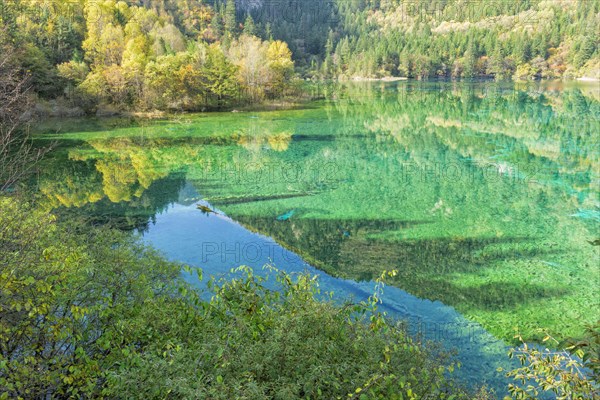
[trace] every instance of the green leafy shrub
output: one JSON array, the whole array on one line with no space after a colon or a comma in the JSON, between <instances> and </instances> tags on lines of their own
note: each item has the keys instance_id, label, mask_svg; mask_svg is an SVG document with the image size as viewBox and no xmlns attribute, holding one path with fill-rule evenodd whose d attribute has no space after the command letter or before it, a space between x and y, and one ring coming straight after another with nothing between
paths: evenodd
<instances>
[{"instance_id":1,"label":"green leafy shrub","mask_svg":"<svg viewBox=\"0 0 600 400\"><path fill-rule=\"evenodd\" d=\"M304 274L293 276L274 270L268 273L276 278L267 282L247 268L240 267L232 279L210 280L206 293L191 288L180 279L181 267L164 260L154 251L128 235L110 230L60 224L53 217L12 198L0 197L0 398L218 398L288 399L293 398L418 399L467 398L467 394L447 378L447 358L410 340L401 329L388 323L377 310L378 292L367 302L342 306L314 298L318 290L317 278Z\"/></svg>"},{"instance_id":2,"label":"green leafy shrub","mask_svg":"<svg viewBox=\"0 0 600 400\"><path fill-rule=\"evenodd\" d=\"M97 393L98 387L102 387L106 371L123 357L121 350L131 344L124 342L120 331L142 308L176 292L174 285L179 274L180 266L165 261L155 252L124 234L104 229L96 229L82 233L58 224L53 216L23 204L15 198L0 198L0 397L38 398L48 396L65 398Z\"/></svg>"},{"instance_id":3,"label":"green leafy shrub","mask_svg":"<svg viewBox=\"0 0 600 400\"><path fill-rule=\"evenodd\" d=\"M569 343L564 350L541 349L529 345L523 341L519 334L515 337L523 342L521 347L512 351L509 356L518 358L523 366L507 373L507 376L515 378L516 384L509 384L509 391L513 398L520 399L536 399L552 395L558 400L585 399L595 399L600 398L600 383L599 377L600 365L598 357L600 346L600 324L588 327L587 332L588 339L581 340ZM560 348L560 342L548 335L543 340L555 342L555 348Z\"/></svg>"},{"instance_id":4,"label":"green leafy shrub","mask_svg":"<svg viewBox=\"0 0 600 400\"><path fill-rule=\"evenodd\" d=\"M213 296L210 302L202 304L202 312L185 314L170 307L158 310L144 309L139 325L133 323L124 335L131 335L131 342L140 342L149 335L147 331L160 333L117 370L109 373L108 394L135 398L169 397L178 398L262 398L266 399L321 398L327 399L342 398L448 398L451 392L461 392L443 375L447 370L439 360L408 339L403 332L387 324L379 314L371 314L374 302L341 307L314 299L318 288L315 278L304 274L293 277L282 272L276 272L277 288L267 289L263 278L257 276L248 268L242 267L236 272L243 272L243 276L210 284ZM168 312L169 318L155 318L156 313ZM174 315L187 319L185 323L179 323ZM168 340L159 332L169 332ZM139 381L153 383L140 386Z\"/></svg>"}]
</instances>

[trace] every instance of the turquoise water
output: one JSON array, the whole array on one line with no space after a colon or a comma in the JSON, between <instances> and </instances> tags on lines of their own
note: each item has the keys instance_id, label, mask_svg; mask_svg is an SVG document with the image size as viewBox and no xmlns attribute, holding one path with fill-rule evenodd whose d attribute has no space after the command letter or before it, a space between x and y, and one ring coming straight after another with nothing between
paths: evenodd
<instances>
[{"instance_id":1,"label":"turquoise water","mask_svg":"<svg viewBox=\"0 0 600 400\"><path fill-rule=\"evenodd\" d=\"M600 96L596 87L538 86L515 87L486 83L471 84L402 82L361 84L324 88L324 99L294 110L183 115L155 122L113 120L59 121L47 126L41 140L55 139L60 146L39 177L39 187L47 205L61 214L85 216L95 223L108 223L141 232L145 239L173 259L203 268L205 275L225 273L242 263L259 270L267 261L284 270L318 273L323 291L333 290L338 298L364 299L373 291L372 280L384 270L398 270L396 277L388 282L382 305L392 316L407 319L411 330L459 349L463 377L473 382L487 381L494 386L505 386L496 366L508 367L505 354L517 327L527 340L538 340L544 328L559 337L578 336L586 322L595 321L599 304L598 247L588 243L599 237L599 150ZM205 205L216 212L202 212L196 204Z\"/></svg>"}]
</instances>

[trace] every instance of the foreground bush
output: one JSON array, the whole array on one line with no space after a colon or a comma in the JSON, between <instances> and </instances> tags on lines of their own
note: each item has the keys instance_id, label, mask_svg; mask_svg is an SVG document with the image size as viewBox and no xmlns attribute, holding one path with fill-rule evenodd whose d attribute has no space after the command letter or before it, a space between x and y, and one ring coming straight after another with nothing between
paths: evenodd
<instances>
[{"instance_id":1,"label":"foreground bush","mask_svg":"<svg viewBox=\"0 0 600 400\"><path fill-rule=\"evenodd\" d=\"M543 349L526 344L520 335L515 336L524 344L519 348L513 350L509 355L516 358L521 362L521 367L507 373L507 377L514 377L515 383L509 385L509 391L513 398L525 400L543 398L555 398L559 400L582 399L600 399L600 321L594 325L587 327L585 339L567 341L565 350L560 351L547 348ZM549 335L543 341L553 341L553 347L561 348L561 343Z\"/></svg>"},{"instance_id":2,"label":"foreground bush","mask_svg":"<svg viewBox=\"0 0 600 400\"><path fill-rule=\"evenodd\" d=\"M209 283L210 292L204 301L199 291L192 290L180 280L180 266L165 261L155 252L125 234L103 229L77 229L63 226L47 215L10 198L0 198L0 397L43 398L272 398L276 399L305 398L407 398L432 399L467 396L446 378L444 360L412 342L399 330L388 325L376 311L376 295L367 303L342 307L314 299L318 288L314 278L307 275L291 276L275 271L276 281L265 282L247 269L241 268L233 279Z\"/></svg>"},{"instance_id":3,"label":"foreground bush","mask_svg":"<svg viewBox=\"0 0 600 400\"><path fill-rule=\"evenodd\" d=\"M242 276L213 286L214 295L209 303L201 303L202 312L188 313L172 308L167 314L178 317L159 320L153 317L169 306L165 304L157 304L161 309L146 309L141 313L139 322L125 332L132 342L146 342L147 347L109 375L110 390L126 397L143 397L165 396L205 398L267 398L271 399L316 398L447 398L449 393L456 391L444 377L445 368L428 353L407 339L401 332L389 326L378 316L369 317L370 325L361 317L370 308L369 304L340 308L332 304L315 300L316 281L308 275L293 277L277 271L277 291L267 289L262 279L242 267ZM142 388L138 386L140 381L153 383ZM169 338L164 337L161 332L169 332Z\"/></svg>"},{"instance_id":4,"label":"foreground bush","mask_svg":"<svg viewBox=\"0 0 600 400\"><path fill-rule=\"evenodd\" d=\"M181 270L177 265L164 261L158 254L123 234L100 229L85 233L79 233L57 224L53 216L21 204L13 198L0 198L0 397L40 398L49 395L53 397L75 397L85 394L97 394L105 385L106 372L125 357L121 350L132 344L121 334L123 326L140 313L143 308L175 293L173 283Z\"/></svg>"}]
</instances>

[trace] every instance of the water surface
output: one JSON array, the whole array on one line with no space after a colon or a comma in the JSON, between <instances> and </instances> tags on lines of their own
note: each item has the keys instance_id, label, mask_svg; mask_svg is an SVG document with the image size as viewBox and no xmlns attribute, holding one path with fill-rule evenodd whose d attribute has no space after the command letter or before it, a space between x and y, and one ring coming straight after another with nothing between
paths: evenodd
<instances>
[{"instance_id":1,"label":"water surface","mask_svg":"<svg viewBox=\"0 0 600 400\"><path fill-rule=\"evenodd\" d=\"M581 335L583 326L598 319L599 249L588 243L599 237L600 208L599 97L597 87L506 86L489 83L474 84L401 82L352 85L324 89L325 99L296 110L183 115L157 122L105 121L62 121L45 130L60 132L42 137L59 141L59 152L45 165L38 183L48 205L60 213L84 215L98 223L108 222L143 232L145 239L171 258L203 268L206 274L221 274L242 263L258 269L268 261L287 271L307 270L319 274L325 290L334 290L338 297L366 298L370 293L373 279L384 270L399 270L385 293L384 305L392 315L409 319L416 330L460 349L466 376L498 383L501 378L494 372L517 328L530 341L542 336L541 327L560 337ZM218 211L205 215L195 207L201 203Z\"/></svg>"}]
</instances>

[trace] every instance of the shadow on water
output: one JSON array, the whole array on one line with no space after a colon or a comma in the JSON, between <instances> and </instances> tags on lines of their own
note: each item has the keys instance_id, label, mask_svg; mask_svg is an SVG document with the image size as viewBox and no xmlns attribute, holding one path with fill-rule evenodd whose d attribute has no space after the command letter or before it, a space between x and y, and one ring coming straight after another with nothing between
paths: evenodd
<instances>
[{"instance_id":1,"label":"shadow on water","mask_svg":"<svg viewBox=\"0 0 600 400\"><path fill-rule=\"evenodd\" d=\"M268 195L262 196L242 196L238 197L218 198L211 198L211 203L217 206L226 205L242 204L247 203L252 203L262 201L278 200L305 197L313 195L315 193L291 193L287 194Z\"/></svg>"},{"instance_id":2,"label":"shadow on water","mask_svg":"<svg viewBox=\"0 0 600 400\"><path fill-rule=\"evenodd\" d=\"M471 286L455 284L448 279L458 274L479 274L499 261L536 258L561 253L557 250L533 248L536 238L517 237L413 239L407 240L370 238L370 233L396 232L419 225L432 223L428 221L358 220L326 219L298 219L282 222L267 218L240 215L233 218L249 230L270 236L287 249L295 252L314 265L334 276L359 281L370 281L379 276L382 270L396 269L399 273L390 282L416 296L455 305L460 310L505 310L544 299L560 297L569 294L569 288L558 289L526 282L520 284L512 282L492 282Z\"/></svg>"},{"instance_id":3,"label":"shadow on water","mask_svg":"<svg viewBox=\"0 0 600 400\"><path fill-rule=\"evenodd\" d=\"M455 284L442 279L434 280L423 280L421 284L430 286L436 288L437 297L442 298L455 304L467 304L474 309L493 311L505 310L529 304L545 299L557 298L568 295L571 291L567 288L556 288L535 284L527 283L519 284L511 282L493 282L474 287L467 287Z\"/></svg>"}]
</instances>

